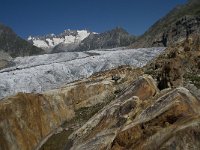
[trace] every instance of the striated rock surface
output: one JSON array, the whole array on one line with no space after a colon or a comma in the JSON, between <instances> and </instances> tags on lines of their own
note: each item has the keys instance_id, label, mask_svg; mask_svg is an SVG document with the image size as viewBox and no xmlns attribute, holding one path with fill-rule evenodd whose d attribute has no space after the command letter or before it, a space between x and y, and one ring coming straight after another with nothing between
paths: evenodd
<instances>
[{"instance_id":1,"label":"striated rock surface","mask_svg":"<svg viewBox=\"0 0 200 150\"><path fill-rule=\"evenodd\" d=\"M151 98L153 94L145 101L140 99L139 96L125 97L121 100L117 100L106 107L91 119L81 128L69 137L74 140L73 146L70 148L73 150L80 150L111 149L115 150L134 149L154 150L159 149L198 149L199 145L200 145L198 136L200 132L200 113L199 109L200 105L199 101L193 96L190 93L186 88L178 88L168 92L162 96L162 94L155 96L157 97Z\"/></svg>"},{"instance_id":2,"label":"striated rock surface","mask_svg":"<svg viewBox=\"0 0 200 150\"><path fill-rule=\"evenodd\" d=\"M82 150L111 149L115 150L134 149L154 150L159 149L197 149L200 145L199 141L200 127L200 101L185 88L179 87L172 89L159 90L156 83L150 75L143 75L142 69L133 69L127 66L116 69L95 74L89 78L69 84L64 87L39 94L28 94L20 93L12 97L4 98L0 103L0 149L22 150L29 149L53 150L60 149Z\"/></svg>"},{"instance_id":3,"label":"striated rock surface","mask_svg":"<svg viewBox=\"0 0 200 150\"><path fill-rule=\"evenodd\" d=\"M64 99L51 99L43 95L37 94L26 94L20 93L15 96L4 100L0 102L0 137L1 135L0 142L0 149L6 150L22 150L20 149L29 150L34 149L34 145L35 146L46 136L54 129L61 125L64 121L73 117L74 113L72 106L65 104Z\"/></svg>"},{"instance_id":4,"label":"striated rock surface","mask_svg":"<svg viewBox=\"0 0 200 150\"><path fill-rule=\"evenodd\" d=\"M147 105L145 109L140 112L136 117L134 115L133 121L122 127L115 137L111 146L111 149L189 149L198 149L199 145L199 139L198 134L200 133L199 128L200 119L199 113L200 113L199 109L200 103L195 97L191 95L187 89L183 88L178 88L171 91Z\"/></svg>"},{"instance_id":5,"label":"striated rock surface","mask_svg":"<svg viewBox=\"0 0 200 150\"><path fill-rule=\"evenodd\" d=\"M134 112L134 107L136 110L138 106L140 102L140 101L138 97L141 97L141 102L147 98L149 98L155 95L158 91L156 86L153 80L150 76L143 76L134 82L124 91L120 93L119 97L108 105L103 108L99 113L94 116L85 124L78 130L76 131L69 137L72 142L73 140L73 145L70 149L104 149L109 146L112 142L115 136L119 131L122 126L122 125L126 123L128 119L128 114Z\"/></svg>"},{"instance_id":6,"label":"striated rock surface","mask_svg":"<svg viewBox=\"0 0 200 150\"><path fill-rule=\"evenodd\" d=\"M105 72L101 74L97 74L85 80L72 83L63 88L46 92L42 94L30 94L20 93L15 96L3 99L0 103L0 149L21 150L29 150L33 149L38 148L52 135L57 132L57 128L64 124L66 128L70 128L70 130L74 130L82 124L101 108L111 101L119 91L123 90L122 88L127 86L131 84L132 80L136 79L143 72L139 69L133 69L129 67L122 67L117 69ZM111 77L114 75L120 75L121 79L117 82L113 81Z\"/></svg>"}]
</instances>

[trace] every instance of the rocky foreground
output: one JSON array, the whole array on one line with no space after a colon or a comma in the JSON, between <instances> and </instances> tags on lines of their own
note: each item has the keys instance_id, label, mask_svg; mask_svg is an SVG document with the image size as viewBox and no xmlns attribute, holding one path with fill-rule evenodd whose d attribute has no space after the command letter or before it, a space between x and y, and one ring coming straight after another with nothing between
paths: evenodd
<instances>
[{"instance_id":1,"label":"rocky foreground","mask_svg":"<svg viewBox=\"0 0 200 150\"><path fill-rule=\"evenodd\" d=\"M72 83L63 88L46 92L41 94L30 94L20 93L15 96L3 99L0 103L0 128L1 134L0 143L1 149L21 150L42 149L67 149L78 150L111 149L115 150L126 149L182 149L198 149L200 145L200 101L194 96L185 87L170 88L160 91L157 87L156 83L150 75L143 75L142 69L134 69L125 65L124 67L96 74L87 79Z\"/></svg>"}]
</instances>

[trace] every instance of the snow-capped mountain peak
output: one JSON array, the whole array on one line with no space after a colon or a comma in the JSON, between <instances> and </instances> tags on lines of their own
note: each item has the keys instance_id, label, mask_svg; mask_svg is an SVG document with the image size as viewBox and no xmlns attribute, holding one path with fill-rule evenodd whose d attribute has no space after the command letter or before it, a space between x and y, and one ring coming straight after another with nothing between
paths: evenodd
<instances>
[{"instance_id":1,"label":"snow-capped mountain peak","mask_svg":"<svg viewBox=\"0 0 200 150\"><path fill-rule=\"evenodd\" d=\"M66 29L68 30L64 30L64 32L57 35L53 34L54 33L43 36L38 36L34 37L30 36L28 37L28 41L32 43L34 45L43 49L51 51L49 50L51 50L56 46L59 44L77 44L79 43L91 34L93 32L91 32L87 30L74 30Z\"/></svg>"}]
</instances>

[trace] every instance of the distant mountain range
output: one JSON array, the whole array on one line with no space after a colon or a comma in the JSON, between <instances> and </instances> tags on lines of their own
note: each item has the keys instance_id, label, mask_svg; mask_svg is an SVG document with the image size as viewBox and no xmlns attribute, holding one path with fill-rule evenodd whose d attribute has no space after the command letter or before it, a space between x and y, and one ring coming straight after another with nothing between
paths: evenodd
<instances>
[{"instance_id":1,"label":"distant mountain range","mask_svg":"<svg viewBox=\"0 0 200 150\"><path fill-rule=\"evenodd\" d=\"M125 47L129 46L131 48L147 47L168 46L183 40L187 38L191 35L200 33L200 0L189 0L187 4L178 6L170 12L164 17L159 20L142 35L138 37L131 35L125 30L119 27L102 33L97 33L86 30L65 30L64 32L57 35L53 34L50 34L42 36L38 36L34 37L30 36L27 40L28 41L24 40L15 34L12 29L4 25L0 24L0 51L1 51L13 57L21 56L25 56L36 55L46 53L56 53L70 51L86 51L96 49L112 48L121 47Z\"/></svg>"},{"instance_id":2,"label":"distant mountain range","mask_svg":"<svg viewBox=\"0 0 200 150\"><path fill-rule=\"evenodd\" d=\"M117 27L115 29L98 34L99 33L92 32L85 30L66 30L62 33L58 35L52 34L41 36L34 37L30 36L27 40L34 45L43 49L47 52L55 53L67 51L85 51L95 49L110 48L114 48L123 46L127 46L134 42L136 38L123 29L124 28Z\"/></svg>"},{"instance_id":3,"label":"distant mountain range","mask_svg":"<svg viewBox=\"0 0 200 150\"><path fill-rule=\"evenodd\" d=\"M85 51L95 49L112 48L128 46L136 41L136 36L131 35L124 29L120 27L116 27L116 28L109 31L104 32L100 34L91 34L86 38L84 39L76 50L77 51Z\"/></svg>"},{"instance_id":4,"label":"distant mountain range","mask_svg":"<svg viewBox=\"0 0 200 150\"><path fill-rule=\"evenodd\" d=\"M60 45L61 43L63 46L63 50L66 49L72 45L74 46L79 44L80 42L86 38L91 34L96 34L86 30L73 30L67 29L69 30L65 30L64 32L57 35L53 34L49 34L47 35L34 37L30 36L28 37L28 41L34 45L43 49L47 51L45 52L51 52L56 47Z\"/></svg>"},{"instance_id":5,"label":"distant mountain range","mask_svg":"<svg viewBox=\"0 0 200 150\"><path fill-rule=\"evenodd\" d=\"M76 40L76 37L80 35L77 31L73 31L67 30L68 32L65 31L59 35L50 35L39 37L29 37L28 40L36 46L45 49L52 45L49 51L53 53L61 52L66 51L85 51L95 49L112 48L131 45L130 48L149 47L165 47L184 40L191 35L200 33L200 0L188 0L187 4L177 6L164 17L159 20L153 25L142 35L136 38L135 36L130 35L127 31L122 28L118 27L112 30L103 33L97 34L84 30L80 31L82 32L80 40ZM54 39L53 41L54 44L51 44L52 42L50 39Z\"/></svg>"}]
</instances>

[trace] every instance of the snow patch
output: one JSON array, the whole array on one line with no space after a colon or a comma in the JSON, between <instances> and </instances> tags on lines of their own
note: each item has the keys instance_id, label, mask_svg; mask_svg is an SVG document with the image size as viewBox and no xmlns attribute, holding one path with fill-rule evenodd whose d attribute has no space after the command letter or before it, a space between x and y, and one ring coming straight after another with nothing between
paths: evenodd
<instances>
[{"instance_id":1,"label":"snow patch","mask_svg":"<svg viewBox=\"0 0 200 150\"><path fill-rule=\"evenodd\" d=\"M46 41L41 40L33 40L33 45L37 46L38 47L45 48L50 46L45 42Z\"/></svg>"},{"instance_id":2,"label":"snow patch","mask_svg":"<svg viewBox=\"0 0 200 150\"><path fill-rule=\"evenodd\" d=\"M66 44L79 43L83 40L90 35L90 34L91 33L86 30L81 30L73 31L69 29L67 30L65 30L64 33L59 34L61 35L49 34L48 36L40 37L32 37L30 36L28 37L28 41L32 41L33 45L34 45L41 48L48 49L48 48L51 49L58 45L59 44L63 43ZM77 35L75 34L77 31Z\"/></svg>"}]
</instances>

